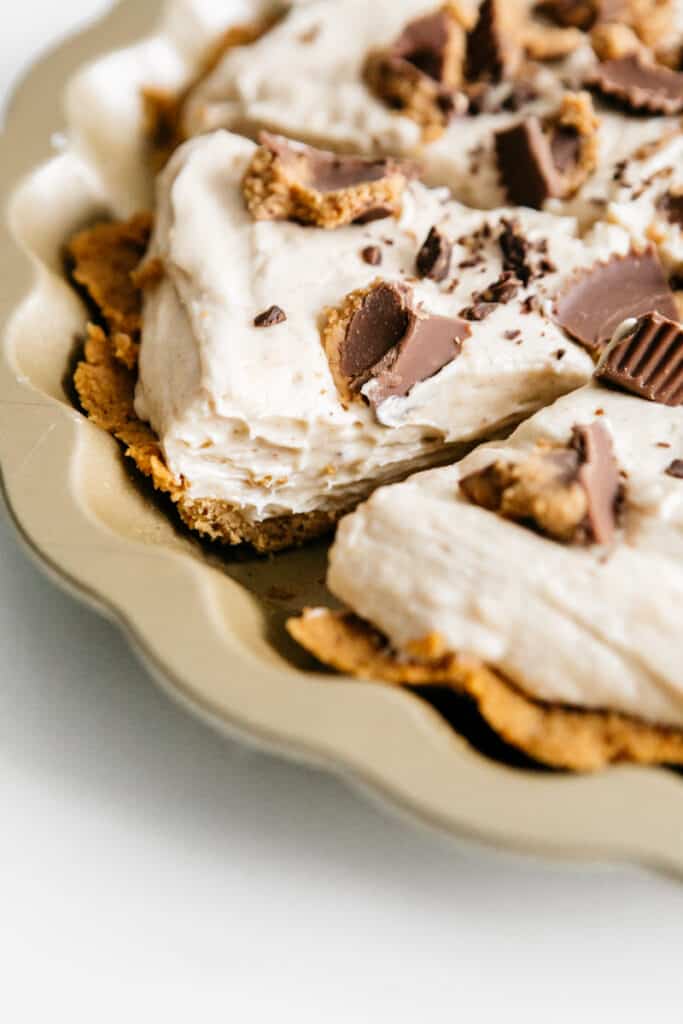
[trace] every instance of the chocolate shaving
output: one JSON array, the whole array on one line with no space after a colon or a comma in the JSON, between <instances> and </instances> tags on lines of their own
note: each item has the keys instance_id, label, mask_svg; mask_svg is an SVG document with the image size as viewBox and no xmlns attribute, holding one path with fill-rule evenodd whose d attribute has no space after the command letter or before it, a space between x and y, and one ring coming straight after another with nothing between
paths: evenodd
<instances>
[{"instance_id":1,"label":"chocolate shaving","mask_svg":"<svg viewBox=\"0 0 683 1024\"><path fill-rule=\"evenodd\" d=\"M515 43L511 29L510 19L505 16L504 4L511 0L484 0L480 8L477 22L467 38L465 73L468 80L473 81L485 80L499 82L511 78L519 63L521 49Z\"/></svg>"},{"instance_id":2,"label":"chocolate shaving","mask_svg":"<svg viewBox=\"0 0 683 1024\"><path fill-rule=\"evenodd\" d=\"M612 386L666 406L683 406L683 327L678 323L653 313L643 316L637 323L633 331L618 339L607 348L595 374L596 378Z\"/></svg>"},{"instance_id":3,"label":"chocolate shaving","mask_svg":"<svg viewBox=\"0 0 683 1024\"><path fill-rule=\"evenodd\" d=\"M528 285L532 274L532 269L529 263L531 245L521 232L519 224L504 218L501 223L503 229L498 239L503 259L503 271L513 273L524 286Z\"/></svg>"},{"instance_id":4,"label":"chocolate shaving","mask_svg":"<svg viewBox=\"0 0 683 1024\"><path fill-rule=\"evenodd\" d=\"M669 476L674 478L683 480L683 459L675 459L668 467L665 472Z\"/></svg>"},{"instance_id":5,"label":"chocolate shaving","mask_svg":"<svg viewBox=\"0 0 683 1024\"><path fill-rule=\"evenodd\" d=\"M460 311L460 318L471 321L481 321L493 313L499 305L506 304L516 296L522 284L512 271L505 271L498 280L494 282L481 292L472 295L472 305Z\"/></svg>"},{"instance_id":6,"label":"chocolate shaving","mask_svg":"<svg viewBox=\"0 0 683 1024\"><path fill-rule=\"evenodd\" d=\"M406 397L415 385L432 377L461 354L463 341L471 335L470 326L461 319L413 313L406 333L399 343L377 364L372 368L370 376L372 382L365 392L371 405L376 408L390 397Z\"/></svg>"},{"instance_id":7,"label":"chocolate shaving","mask_svg":"<svg viewBox=\"0 0 683 1024\"><path fill-rule=\"evenodd\" d=\"M287 315L279 306L274 305L254 318L254 326L258 328L268 328L279 324L287 320Z\"/></svg>"},{"instance_id":8,"label":"chocolate shaving","mask_svg":"<svg viewBox=\"0 0 683 1024\"><path fill-rule=\"evenodd\" d=\"M555 314L558 324L575 340L592 353L599 354L614 335L617 328L627 319L640 317L650 312L657 312L671 320L678 316L675 300L655 250L649 248L643 251L632 250L624 256L614 256L606 262L596 264L578 273L557 300Z\"/></svg>"},{"instance_id":9,"label":"chocolate shaving","mask_svg":"<svg viewBox=\"0 0 683 1024\"><path fill-rule=\"evenodd\" d=\"M379 246L373 245L364 248L361 253L362 258L367 265L376 266L382 264L382 252Z\"/></svg>"},{"instance_id":10,"label":"chocolate shaving","mask_svg":"<svg viewBox=\"0 0 683 1024\"><path fill-rule=\"evenodd\" d=\"M437 227L433 225L417 256L416 265L417 272L421 278L428 278L436 282L441 282L448 276L451 267L452 251L452 244L446 235Z\"/></svg>"},{"instance_id":11,"label":"chocolate shaving","mask_svg":"<svg viewBox=\"0 0 683 1024\"><path fill-rule=\"evenodd\" d=\"M683 111L683 74L646 60L637 53L602 62L591 77L590 84L603 95L633 111L653 114L672 115Z\"/></svg>"}]
</instances>

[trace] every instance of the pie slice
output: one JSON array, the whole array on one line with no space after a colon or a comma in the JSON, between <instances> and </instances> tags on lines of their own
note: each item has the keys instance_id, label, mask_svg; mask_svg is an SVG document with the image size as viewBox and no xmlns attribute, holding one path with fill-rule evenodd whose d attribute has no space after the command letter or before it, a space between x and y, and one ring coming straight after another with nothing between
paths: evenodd
<instances>
[{"instance_id":1,"label":"pie slice","mask_svg":"<svg viewBox=\"0 0 683 1024\"><path fill-rule=\"evenodd\" d=\"M92 340L76 381L85 409L120 437L123 432L107 413L106 370L125 362L127 402L124 442L136 457L127 435L132 420L145 425L183 518L199 531L232 544L245 540L263 550L284 547L323 532L379 485L404 478L416 470L453 461L477 441L499 434L542 406L587 382L593 370L593 357L554 321L554 303L575 273L628 248L628 235L614 226L580 239L574 222L531 211L472 211L416 180L414 164L327 153L268 135L260 148L245 139L219 132L192 141L177 151L159 181L156 218L149 248L133 280L144 300L133 335L124 341L108 310L101 310L105 331ZM73 275L96 303L102 291L99 277L118 265L130 283L130 263L117 257L116 230L126 245L131 227L96 228L70 246Z\"/></svg>"},{"instance_id":2,"label":"pie slice","mask_svg":"<svg viewBox=\"0 0 683 1024\"><path fill-rule=\"evenodd\" d=\"M548 765L586 771L620 761L683 764L683 679L680 660L680 610L683 593L683 423L680 406L668 404L677 386L683 403L682 327L669 327L663 340L660 319L644 318L641 327L617 339L599 374L609 387L591 384L561 399L526 422L508 440L479 447L457 466L430 471L402 484L383 488L341 524L330 558L328 586L349 612L310 611L290 624L291 634L322 662L361 678L415 686L447 686L472 697L486 721L508 742ZM633 369L638 366L660 366L645 373L647 389Z\"/></svg>"}]
</instances>

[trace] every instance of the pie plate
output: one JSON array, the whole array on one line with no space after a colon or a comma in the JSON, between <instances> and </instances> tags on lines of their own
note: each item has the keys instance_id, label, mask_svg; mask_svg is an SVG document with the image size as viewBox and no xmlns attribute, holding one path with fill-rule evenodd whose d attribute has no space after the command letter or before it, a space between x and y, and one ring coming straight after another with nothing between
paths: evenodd
<instances>
[{"instance_id":1,"label":"pie plate","mask_svg":"<svg viewBox=\"0 0 683 1024\"><path fill-rule=\"evenodd\" d=\"M29 551L56 581L121 625L155 678L172 697L216 728L290 757L330 769L414 817L452 835L510 849L566 859L633 861L683 876L683 776L672 771L622 767L588 778L538 771L493 759L453 730L433 707L410 693L322 673L287 641L283 621L305 605L326 602L324 544L265 560L222 553L199 544L174 524L163 505L133 477L113 440L84 419L71 402L68 370L86 312L62 274L61 247L68 234L106 210L123 215L149 203L149 184L142 155L139 89L144 82L177 86L211 29L211 9L231 7L192 0L173 0L163 15L161 2L122 0L105 18L40 61L20 85L7 116L0 160L0 184L6 216L0 230L2 258L0 397L0 453L3 488L14 522Z\"/></svg>"}]
</instances>

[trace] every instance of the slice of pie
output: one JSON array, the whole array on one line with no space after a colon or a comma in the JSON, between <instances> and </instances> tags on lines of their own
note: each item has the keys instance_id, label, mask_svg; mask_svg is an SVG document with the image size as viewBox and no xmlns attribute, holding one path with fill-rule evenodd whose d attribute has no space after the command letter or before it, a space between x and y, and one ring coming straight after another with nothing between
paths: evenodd
<instances>
[{"instance_id":1,"label":"slice of pie","mask_svg":"<svg viewBox=\"0 0 683 1024\"><path fill-rule=\"evenodd\" d=\"M144 428L143 468L150 473L150 444L154 446L155 481L173 496L185 521L201 532L233 544L245 540L262 550L283 547L323 532L379 485L460 456L475 442L494 436L590 378L598 346L578 333L574 340L556 320L554 308L579 273L618 256L630 260L628 234L607 224L580 239L575 222L528 210L473 211L451 200L445 190L429 190L418 179L415 164L395 160L342 157L265 134L261 146L219 131L190 142L177 152L159 180L156 214L149 249L145 253L145 220L99 227L78 237L70 246L72 274L100 309L100 321L75 379L84 409L122 439L136 459L138 446L128 435ZM670 315L672 298L663 280L661 313ZM111 412L125 404L120 389L128 396L123 424ZM107 393L106 372L118 388L116 401Z\"/></svg>"},{"instance_id":2,"label":"slice of pie","mask_svg":"<svg viewBox=\"0 0 683 1024\"><path fill-rule=\"evenodd\" d=\"M292 634L323 662L359 677L397 684L447 686L472 696L485 720L506 740L547 765L592 771L614 761L683 764L683 682L680 653L680 610L683 599L683 327L654 313L622 325L602 356L595 382L561 399L526 422L507 440L480 447L456 466L434 470L380 491L341 524L330 558L329 587L349 612L315 609L289 624Z\"/></svg>"}]
</instances>

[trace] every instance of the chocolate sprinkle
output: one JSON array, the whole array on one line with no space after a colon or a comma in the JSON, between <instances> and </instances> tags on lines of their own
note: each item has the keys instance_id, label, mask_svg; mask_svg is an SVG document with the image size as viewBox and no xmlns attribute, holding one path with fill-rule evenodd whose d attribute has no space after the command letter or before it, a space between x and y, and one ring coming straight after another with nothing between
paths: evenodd
<instances>
[{"instance_id":1,"label":"chocolate sprinkle","mask_svg":"<svg viewBox=\"0 0 683 1024\"><path fill-rule=\"evenodd\" d=\"M417 256L416 264L417 272L421 278L428 278L436 282L441 282L447 277L450 271L452 255L452 244L444 233L437 227L433 225Z\"/></svg>"},{"instance_id":2,"label":"chocolate sprinkle","mask_svg":"<svg viewBox=\"0 0 683 1024\"><path fill-rule=\"evenodd\" d=\"M608 347L595 375L597 379L612 386L657 403L669 406L683 406L683 327L678 323L653 313L642 317L632 332Z\"/></svg>"},{"instance_id":3,"label":"chocolate sprinkle","mask_svg":"<svg viewBox=\"0 0 683 1024\"><path fill-rule=\"evenodd\" d=\"M364 248L361 253L361 256L364 262L372 266L379 266L382 262L382 251L377 245L372 245Z\"/></svg>"},{"instance_id":4,"label":"chocolate sprinkle","mask_svg":"<svg viewBox=\"0 0 683 1024\"><path fill-rule=\"evenodd\" d=\"M254 326L258 328L268 328L279 324L287 320L287 315L279 306L273 305L264 312L255 317L254 322Z\"/></svg>"},{"instance_id":5,"label":"chocolate sprinkle","mask_svg":"<svg viewBox=\"0 0 683 1024\"><path fill-rule=\"evenodd\" d=\"M672 115L683 111L683 73L673 71L666 67L646 60L638 53L602 62L591 77L589 84L605 96L634 111L653 114Z\"/></svg>"},{"instance_id":6,"label":"chocolate sprinkle","mask_svg":"<svg viewBox=\"0 0 683 1024\"><path fill-rule=\"evenodd\" d=\"M678 315L675 299L654 248L649 248L643 251L632 250L624 256L614 256L606 262L596 264L577 274L557 301L555 310L556 320L567 333L592 353L599 354L625 320L654 312L675 320Z\"/></svg>"},{"instance_id":7,"label":"chocolate sprinkle","mask_svg":"<svg viewBox=\"0 0 683 1024\"><path fill-rule=\"evenodd\" d=\"M683 479L683 459L675 459L665 471L667 475L677 479Z\"/></svg>"},{"instance_id":8,"label":"chocolate sprinkle","mask_svg":"<svg viewBox=\"0 0 683 1024\"><path fill-rule=\"evenodd\" d=\"M525 286L529 283L532 273L532 269L528 261L531 247L528 241L522 233L518 224L507 219L501 221L503 229L498 239L503 259L503 270L512 272Z\"/></svg>"}]
</instances>

